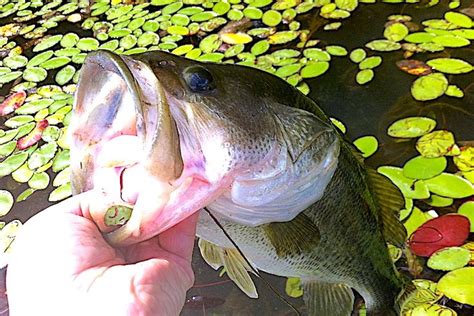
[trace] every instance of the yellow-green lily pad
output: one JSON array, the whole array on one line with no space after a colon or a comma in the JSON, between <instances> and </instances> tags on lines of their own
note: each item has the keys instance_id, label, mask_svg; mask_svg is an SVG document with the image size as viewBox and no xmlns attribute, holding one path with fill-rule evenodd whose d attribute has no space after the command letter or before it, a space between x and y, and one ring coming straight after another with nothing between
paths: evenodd
<instances>
[{"instance_id":1,"label":"yellow-green lily pad","mask_svg":"<svg viewBox=\"0 0 474 316\"><path fill-rule=\"evenodd\" d=\"M11 209L13 205L14 201L13 195L8 191L6 190L0 190L0 216L5 216Z\"/></svg>"},{"instance_id":2,"label":"yellow-green lily pad","mask_svg":"<svg viewBox=\"0 0 474 316\"><path fill-rule=\"evenodd\" d=\"M412 212L408 218L404 223L405 229L406 227L407 235L410 236L419 227L426 222L432 218L432 217L428 212L424 212L419 209L420 208L414 207L412 211Z\"/></svg>"},{"instance_id":3,"label":"yellow-green lily pad","mask_svg":"<svg viewBox=\"0 0 474 316\"><path fill-rule=\"evenodd\" d=\"M474 280L474 267L464 267L447 273L440 279L438 283L437 290L442 293L449 298L457 302L464 304L474 305L474 283L471 281Z\"/></svg>"},{"instance_id":4,"label":"yellow-green lily pad","mask_svg":"<svg viewBox=\"0 0 474 316\"><path fill-rule=\"evenodd\" d=\"M467 39L463 37L454 35L442 35L434 38L433 37L433 42L437 44L441 45L445 47L452 47L456 48L457 47L461 47L470 45L470 41Z\"/></svg>"},{"instance_id":5,"label":"yellow-green lily pad","mask_svg":"<svg viewBox=\"0 0 474 316\"><path fill-rule=\"evenodd\" d=\"M464 28L470 28L473 26L472 19L468 16L464 14L458 12L454 12L450 11L445 13L444 17L447 21Z\"/></svg>"},{"instance_id":6,"label":"yellow-green lily pad","mask_svg":"<svg viewBox=\"0 0 474 316\"><path fill-rule=\"evenodd\" d=\"M471 64L463 60L455 58L438 58L432 59L427 61L427 64L433 68L441 72L449 74L458 74L467 73L473 70L474 68Z\"/></svg>"},{"instance_id":7,"label":"yellow-green lily pad","mask_svg":"<svg viewBox=\"0 0 474 316\"><path fill-rule=\"evenodd\" d=\"M356 77L356 82L361 85L363 85L371 81L374 77L374 71L371 69L364 69L357 72Z\"/></svg>"},{"instance_id":8,"label":"yellow-green lily pad","mask_svg":"<svg viewBox=\"0 0 474 316\"><path fill-rule=\"evenodd\" d=\"M397 50L401 48L401 44L400 43L388 40L374 40L364 45L368 48L375 51L393 51Z\"/></svg>"},{"instance_id":9,"label":"yellow-green lily pad","mask_svg":"<svg viewBox=\"0 0 474 316\"><path fill-rule=\"evenodd\" d=\"M437 130L424 135L418 139L416 144L416 148L421 155L427 158L434 158L443 156L449 154L451 150L455 147L455 141L454 136L451 131L441 130Z\"/></svg>"},{"instance_id":10,"label":"yellow-green lily pad","mask_svg":"<svg viewBox=\"0 0 474 316\"><path fill-rule=\"evenodd\" d=\"M474 186L467 180L459 176L453 174L447 173L443 173L431 179L424 180L425 184L432 193L443 196L453 198L463 198L468 197L474 194Z\"/></svg>"},{"instance_id":11,"label":"yellow-green lily pad","mask_svg":"<svg viewBox=\"0 0 474 316\"><path fill-rule=\"evenodd\" d=\"M431 158L427 158L422 156L418 156L409 160L403 167L403 172L404 176L414 179L429 179L434 177L442 173L446 169L447 165L447 161L445 157Z\"/></svg>"},{"instance_id":12,"label":"yellow-green lily pad","mask_svg":"<svg viewBox=\"0 0 474 316\"><path fill-rule=\"evenodd\" d=\"M427 266L432 269L446 271L450 271L461 268L468 264L470 260L470 251L464 248L460 247L447 247L449 248L444 248L437 251L431 255L427 262Z\"/></svg>"},{"instance_id":13,"label":"yellow-green lily pad","mask_svg":"<svg viewBox=\"0 0 474 316\"><path fill-rule=\"evenodd\" d=\"M33 175L28 182L29 187L35 190L40 190L44 189L48 186L50 179L49 175L45 172L34 173Z\"/></svg>"},{"instance_id":14,"label":"yellow-green lily pad","mask_svg":"<svg viewBox=\"0 0 474 316\"><path fill-rule=\"evenodd\" d=\"M359 63L365 59L367 55L364 49L360 48L356 48L358 49L355 49L350 53L349 58L355 63Z\"/></svg>"},{"instance_id":15,"label":"yellow-green lily pad","mask_svg":"<svg viewBox=\"0 0 474 316\"><path fill-rule=\"evenodd\" d=\"M433 194L431 194L430 198L424 201L429 205L430 205L434 207L447 207L453 204L454 200L451 198L444 197Z\"/></svg>"},{"instance_id":16,"label":"yellow-green lily pad","mask_svg":"<svg viewBox=\"0 0 474 316\"><path fill-rule=\"evenodd\" d=\"M444 75L440 73L432 73L421 77L415 80L411 88L411 92L414 98L419 101L424 101L433 100L439 97L444 94L447 89L448 85L448 81Z\"/></svg>"},{"instance_id":17,"label":"yellow-green lily pad","mask_svg":"<svg viewBox=\"0 0 474 316\"><path fill-rule=\"evenodd\" d=\"M49 196L48 201L53 202L59 201L64 199L72 195L71 185L70 183L66 183L56 188L51 192Z\"/></svg>"},{"instance_id":18,"label":"yellow-green lily pad","mask_svg":"<svg viewBox=\"0 0 474 316\"><path fill-rule=\"evenodd\" d=\"M419 305L410 310L409 310L403 315L406 316L457 316L456 312L450 308L442 305L430 303L425 303L420 305Z\"/></svg>"},{"instance_id":19,"label":"yellow-green lily pad","mask_svg":"<svg viewBox=\"0 0 474 316\"><path fill-rule=\"evenodd\" d=\"M465 216L469 219L470 223L470 232L474 232L474 201L467 201L460 206L458 210L458 213Z\"/></svg>"},{"instance_id":20,"label":"yellow-green lily pad","mask_svg":"<svg viewBox=\"0 0 474 316\"><path fill-rule=\"evenodd\" d=\"M382 63L382 58L379 56L374 56L366 58L361 62L359 64L359 69L363 70L366 69L372 69L378 66Z\"/></svg>"},{"instance_id":21,"label":"yellow-green lily pad","mask_svg":"<svg viewBox=\"0 0 474 316\"><path fill-rule=\"evenodd\" d=\"M422 180L418 181L408 178L403 175L403 170L398 167L386 166L382 166L377 169L378 172L387 177L399 188L402 193L406 198L415 199L427 199L430 195L429 190L425 183Z\"/></svg>"},{"instance_id":22,"label":"yellow-green lily pad","mask_svg":"<svg viewBox=\"0 0 474 316\"><path fill-rule=\"evenodd\" d=\"M385 28L384 33L384 37L391 41L398 42L402 40L408 35L409 31L407 27L402 23L398 22L390 24Z\"/></svg>"},{"instance_id":23,"label":"yellow-green lily pad","mask_svg":"<svg viewBox=\"0 0 474 316\"><path fill-rule=\"evenodd\" d=\"M357 139L353 142L356 147L362 152L362 156L365 158L369 157L375 153L377 151L378 147L378 140L373 136L364 136Z\"/></svg>"},{"instance_id":24,"label":"yellow-green lily pad","mask_svg":"<svg viewBox=\"0 0 474 316\"><path fill-rule=\"evenodd\" d=\"M401 138L414 138L422 136L432 131L436 126L436 121L432 119L425 117L409 117L398 120L390 125L388 129L388 135L392 137Z\"/></svg>"},{"instance_id":25,"label":"yellow-green lily pad","mask_svg":"<svg viewBox=\"0 0 474 316\"><path fill-rule=\"evenodd\" d=\"M302 68L300 73L302 78L313 78L321 75L325 73L329 68L329 63L324 61L312 62L308 63L305 67Z\"/></svg>"}]
</instances>

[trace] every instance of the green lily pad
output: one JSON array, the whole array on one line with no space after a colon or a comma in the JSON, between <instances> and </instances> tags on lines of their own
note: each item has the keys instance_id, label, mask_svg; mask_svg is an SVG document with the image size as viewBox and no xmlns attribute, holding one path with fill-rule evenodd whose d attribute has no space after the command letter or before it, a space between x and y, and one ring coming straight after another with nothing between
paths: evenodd
<instances>
[{"instance_id":1,"label":"green lily pad","mask_svg":"<svg viewBox=\"0 0 474 316\"><path fill-rule=\"evenodd\" d=\"M398 42L402 40L408 35L409 31L407 27L402 23L398 22L390 24L385 28L384 34L384 38L385 37L389 40L394 42Z\"/></svg>"},{"instance_id":2,"label":"green lily pad","mask_svg":"<svg viewBox=\"0 0 474 316\"><path fill-rule=\"evenodd\" d=\"M457 302L464 304L474 305L474 289L473 285L472 280L474 280L474 267L464 267L447 273L440 279L438 283L437 290L442 293L449 298Z\"/></svg>"},{"instance_id":3,"label":"green lily pad","mask_svg":"<svg viewBox=\"0 0 474 316\"><path fill-rule=\"evenodd\" d=\"M28 115L17 115L13 117L12 117L6 121L5 121L4 125L10 128L16 128L20 126L30 122L34 120L34 119L32 116Z\"/></svg>"},{"instance_id":4,"label":"green lily pad","mask_svg":"<svg viewBox=\"0 0 474 316\"><path fill-rule=\"evenodd\" d=\"M71 58L63 56L59 57L54 57L42 63L41 64L40 66L46 70L59 68L67 64L71 61Z\"/></svg>"},{"instance_id":5,"label":"green lily pad","mask_svg":"<svg viewBox=\"0 0 474 316\"><path fill-rule=\"evenodd\" d=\"M24 57L26 56L19 55L15 55L13 56L8 56L3 59L3 65L11 69L17 69L26 66L26 65L28 62L28 58Z\"/></svg>"},{"instance_id":6,"label":"green lily pad","mask_svg":"<svg viewBox=\"0 0 474 316\"><path fill-rule=\"evenodd\" d=\"M14 71L12 72L6 73L2 75L0 75L0 84L4 84L12 81L18 78L22 75L22 72L20 71Z\"/></svg>"},{"instance_id":7,"label":"green lily pad","mask_svg":"<svg viewBox=\"0 0 474 316\"><path fill-rule=\"evenodd\" d=\"M376 170L381 174L387 177L399 188L402 193L406 198L415 199L426 199L430 197L430 193L427 185L422 180L416 181L413 179L408 178L403 175L403 171L401 168L389 166L381 166Z\"/></svg>"},{"instance_id":8,"label":"green lily pad","mask_svg":"<svg viewBox=\"0 0 474 316\"><path fill-rule=\"evenodd\" d=\"M448 247L437 251L429 258L427 262L427 266L431 268L437 270L450 271L464 267L470 260L470 251L464 248L460 247Z\"/></svg>"},{"instance_id":9,"label":"green lily pad","mask_svg":"<svg viewBox=\"0 0 474 316\"><path fill-rule=\"evenodd\" d=\"M470 45L470 41L467 39L463 37L454 35L441 35L443 36L438 36L434 38L433 37L433 42L437 44L441 45L445 47L461 47Z\"/></svg>"},{"instance_id":10,"label":"green lily pad","mask_svg":"<svg viewBox=\"0 0 474 316\"><path fill-rule=\"evenodd\" d=\"M450 308L442 305L430 303L424 303L418 305L412 309L409 310L403 315L408 316L457 316L456 312Z\"/></svg>"},{"instance_id":11,"label":"green lily pad","mask_svg":"<svg viewBox=\"0 0 474 316\"><path fill-rule=\"evenodd\" d=\"M329 45L331 46L326 46L325 49L330 55L337 56L345 56L349 53L347 51L344 47L336 45Z\"/></svg>"},{"instance_id":12,"label":"green lily pad","mask_svg":"<svg viewBox=\"0 0 474 316\"><path fill-rule=\"evenodd\" d=\"M31 169L35 169L40 167L46 164L47 163L54 157L58 147L56 143L52 142L43 145L36 150L31 156L28 160L28 167Z\"/></svg>"},{"instance_id":13,"label":"green lily pad","mask_svg":"<svg viewBox=\"0 0 474 316\"><path fill-rule=\"evenodd\" d=\"M358 1L356 0L335 0L335 3L338 8L348 11L352 11L356 9L358 5Z\"/></svg>"},{"instance_id":14,"label":"green lily pad","mask_svg":"<svg viewBox=\"0 0 474 316\"><path fill-rule=\"evenodd\" d=\"M458 74L467 73L473 70L474 68L471 64L463 60L454 58L438 58L427 61L427 64L433 68L441 72L449 74Z\"/></svg>"},{"instance_id":15,"label":"green lily pad","mask_svg":"<svg viewBox=\"0 0 474 316\"><path fill-rule=\"evenodd\" d=\"M290 42L294 40L299 36L299 32L297 31L281 31L273 34L268 37L269 43L273 45L284 44Z\"/></svg>"},{"instance_id":16,"label":"green lily pad","mask_svg":"<svg viewBox=\"0 0 474 316\"><path fill-rule=\"evenodd\" d=\"M433 158L443 156L448 154L454 148L455 144L454 135L450 131L440 130L438 131L434 131L424 135L419 139L416 144L416 148L421 155L428 158Z\"/></svg>"},{"instance_id":17,"label":"green lily pad","mask_svg":"<svg viewBox=\"0 0 474 316\"><path fill-rule=\"evenodd\" d=\"M433 41L433 39L437 36L435 35L430 33L424 32L416 32L408 35L403 39L406 41L412 43L424 43Z\"/></svg>"},{"instance_id":18,"label":"green lily pad","mask_svg":"<svg viewBox=\"0 0 474 316\"><path fill-rule=\"evenodd\" d=\"M53 202L59 201L64 199L72 195L71 183L66 183L56 188L51 192L49 196L48 201Z\"/></svg>"},{"instance_id":19,"label":"green lily pad","mask_svg":"<svg viewBox=\"0 0 474 316\"><path fill-rule=\"evenodd\" d=\"M256 56L263 54L268 51L268 50L270 47L270 45L268 41L266 40L262 40L257 42L252 46L251 51L251 53Z\"/></svg>"},{"instance_id":20,"label":"green lily pad","mask_svg":"<svg viewBox=\"0 0 474 316\"><path fill-rule=\"evenodd\" d=\"M401 119L391 124L388 129L388 135L392 137L401 138L416 138L424 135L432 131L436 126L436 121L432 119L425 117L406 117L408 118Z\"/></svg>"},{"instance_id":21,"label":"green lily pad","mask_svg":"<svg viewBox=\"0 0 474 316\"><path fill-rule=\"evenodd\" d=\"M408 218L404 223L407 233L408 236L411 236L416 230L419 227L426 222L432 218L432 217L428 212L424 212L419 209L420 208L414 207L409 217Z\"/></svg>"},{"instance_id":22,"label":"green lily pad","mask_svg":"<svg viewBox=\"0 0 474 316\"><path fill-rule=\"evenodd\" d=\"M447 207L453 204L454 200L452 198L448 198L440 196L433 194L431 194L430 198L424 201L429 205L430 205L434 207Z\"/></svg>"},{"instance_id":23,"label":"green lily pad","mask_svg":"<svg viewBox=\"0 0 474 316\"><path fill-rule=\"evenodd\" d=\"M63 37L63 35L59 34L57 35L55 35L43 38L38 44L37 43L33 49L33 52L37 52L45 50L55 45L60 42Z\"/></svg>"},{"instance_id":24,"label":"green lily pad","mask_svg":"<svg viewBox=\"0 0 474 316\"><path fill-rule=\"evenodd\" d=\"M50 106L54 101L53 99L46 98L42 99L39 99L31 101L26 103L21 107L16 110L17 115L18 114L32 114Z\"/></svg>"},{"instance_id":25,"label":"green lily pad","mask_svg":"<svg viewBox=\"0 0 474 316\"><path fill-rule=\"evenodd\" d=\"M0 146L0 159L2 159L10 155L15 150L16 146L16 142L17 141L13 140L1 145Z\"/></svg>"},{"instance_id":26,"label":"green lily pad","mask_svg":"<svg viewBox=\"0 0 474 316\"><path fill-rule=\"evenodd\" d=\"M313 78L321 75L325 73L329 68L329 63L324 61L320 61L322 62L313 62L309 63L304 67L302 68L300 73L302 78Z\"/></svg>"},{"instance_id":27,"label":"green lily pad","mask_svg":"<svg viewBox=\"0 0 474 316\"><path fill-rule=\"evenodd\" d=\"M0 164L0 178L10 174L11 173L17 169L25 162L29 155L25 152L19 152L8 157L3 161Z\"/></svg>"},{"instance_id":28,"label":"green lily pad","mask_svg":"<svg viewBox=\"0 0 474 316\"><path fill-rule=\"evenodd\" d=\"M400 49L401 47L400 43L388 40L374 40L364 45L368 48L375 51L394 51Z\"/></svg>"},{"instance_id":29,"label":"green lily pad","mask_svg":"<svg viewBox=\"0 0 474 316\"><path fill-rule=\"evenodd\" d=\"M27 81L34 82L40 82L46 79L48 73L47 72L44 68L38 67L29 67L24 70L23 75L23 79Z\"/></svg>"},{"instance_id":30,"label":"green lily pad","mask_svg":"<svg viewBox=\"0 0 474 316\"><path fill-rule=\"evenodd\" d=\"M37 173L34 173L30 180L28 182L29 187L35 190L40 190L44 189L48 186L50 179L49 175L45 172L41 172Z\"/></svg>"},{"instance_id":31,"label":"green lily pad","mask_svg":"<svg viewBox=\"0 0 474 316\"><path fill-rule=\"evenodd\" d=\"M441 196L453 198L463 198L468 197L474 194L474 186L467 180L459 176L452 174L447 173L443 173L435 177L424 181L426 185L431 192Z\"/></svg>"},{"instance_id":32,"label":"green lily pad","mask_svg":"<svg viewBox=\"0 0 474 316\"><path fill-rule=\"evenodd\" d=\"M73 77L76 71L77 70L73 67L75 66L67 65L59 71L57 73L55 77L55 81L60 85L64 85L70 81Z\"/></svg>"},{"instance_id":33,"label":"green lily pad","mask_svg":"<svg viewBox=\"0 0 474 316\"><path fill-rule=\"evenodd\" d=\"M359 64L359 69L363 70L366 69L372 69L379 66L382 62L382 58L379 56L374 56L366 58L361 62Z\"/></svg>"},{"instance_id":34,"label":"green lily pad","mask_svg":"<svg viewBox=\"0 0 474 316\"><path fill-rule=\"evenodd\" d=\"M378 147L378 140L373 136L364 136L357 139L353 142L356 147L361 151L363 157L365 158L369 157L375 153L377 151Z\"/></svg>"},{"instance_id":35,"label":"green lily pad","mask_svg":"<svg viewBox=\"0 0 474 316\"><path fill-rule=\"evenodd\" d=\"M453 159L456 166L459 170L464 171L473 171L474 169L474 146L465 146L460 149L460 151L459 155L455 156Z\"/></svg>"},{"instance_id":36,"label":"green lily pad","mask_svg":"<svg viewBox=\"0 0 474 316\"><path fill-rule=\"evenodd\" d=\"M331 55L327 52L321 49L317 48L308 48L303 51L304 56L312 60L319 61L330 61L331 59Z\"/></svg>"},{"instance_id":37,"label":"green lily pad","mask_svg":"<svg viewBox=\"0 0 474 316\"><path fill-rule=\"evenodd\" d=\"M277 26L282 20L282 16L280 12L273 10L269 10L264 13L263 14L262 18L262 22L267 25L273 27L273 26Z\"/></svg>"},{"instance_id":38,"label":"green lily pad","mask_svg":"<svg viewBox=\"0 0 474 316\"><path fill-rule=\"evenodd\" d=\"M275 75L276 75L283 78L290 76L296 73L301 69L303 65L299 63L293 63L295 64L286 65L279 68L277 70L275 73Z\"/></svg>"},{"instance_id":39,"label":"green lily pad","mask_svg":"<svg viewBox=\"0 0 474 316\"><path fill-rule=\"evenodd\" d=\"M448 82L446 78L443 74L439 73L432 73L421 77L415 80L411 88L411 92L414 98L419 101L424 101L433 100L439 97L444 94L448 86Z\"/></svg>"},{"instance_id":40,"label":"green lily pad","mask_svg":"<svg viewBox=\"0 0 474 316\"><path fill-rule=\"evenodd\" d=\"M29 168L27 163L25 163L22 165L11 174L13 179L17 182L20 183L25 183L29 181L29 180L32 176L34 172Z\"/></svg>"},{"instance_id":41,"label":"green lily pad","mask_svg":"<svg viewBox=\"0 0 474 316\"><path fill-rule=\"evenodd\" d=\"M445 13L444 17L447 21L464 28L470 28L473 26L472 19L468 16L464 14L458 12L454 12L450 11Z\"/></svg>"},{"instance_id":42,"label":"green lily pad","mask_svg":"<svg viewBox=\"0 0 474 316\"><path fill-rule=\"evenodd\" d=\"M293 277L289 277L286 282L285 291L288 296L295 298L302 297L303 293L301 282L299 278Z\"/></svg>"},{"instance_id":43,"label":"green lily pad","mask_svg":"<svg viewBox=\"0 0 474 316\"><path fill-rule=\"evenodd\" d=\"M13 195L8 191L6 190L0 190L0 216L5 216L11 209L13 205L14 201Z\"/></svg>"},{"instance_id":44,"label":"green lily pad","mask_svg":"<svg viewBox=\"0 0 474 316\"><path fill-rule=\"evenodd\" d=\"M97 50L100 44L98 40L94 38L86 37L84 38L82 38L77 42L76 47L80 49L82 51L87 51L85 52Z\"/></svg>"},{"instance_id":45,"label":"green lily pad","mask_svg":"<svg viewBox=\"0 0 474 316\"><path fill-rule=\"evenodd\" d=\"M71 169L70 168L66 168L57 174L53 181L52 185L55 187L57 187L67 183L70 182L71 173Z\"/></svg>"},{"instance_id":46,"label":"green lily pad","mask_svg":"<svg viewBox=\"0 0 474 316\"><path fill-rule=\"evenodd\" d=\"M360 48L356 48L358 49L355 49L350 53L349 58L355 63L359 63L365 59L367 55L364 49Z\"/></svg>"},{"instance_id":47,"label":"green lily pad","mask_svg":"<svg viewBox=\"0 0 474 316\"><path fill-rule=\"evenodd\" d=\"M445 157L433 158L426 158L422 156L418 156L411 159L405 164L403 168L403 172L404 176L414 179L429 179L434 177L442 173L446 169L447 165L447 161Z\"/></svg>"},{"instance_id":48,"label":"green lily pad","mask_svg":"<svg viewBox=\"0 0 474 316\"><path fill-rule=\"evenodd\" d=\"M26 66L27 68L37 66L46 61L53 56L54 52L52 50L48 50L41 53L37 54L32 58L29 61Z\"/></svg>"},{"instance_id":49,"label":"green lily pad","mask_svg":"<svg viewBox=\"0 0 474 316\"><path fill-rule=\"evenodd\" d=\"M458 210L458 213L465 216L469 219L470 223L470 231L471 233L474 232L474 201L467 201L460 206Z\"/></svg>"},{"instance_id":50,"label":"green lily pad","mask_svg":"<svg viewBox=\"0 0 474 316\"><path fill-rule=\"evenodd\" d=\"M448 87L446 91L445 92L446 95L448 96L460 98L464 97L464 93L460 88L455 85L448 85Z\"/></svg>"}]
</instances>

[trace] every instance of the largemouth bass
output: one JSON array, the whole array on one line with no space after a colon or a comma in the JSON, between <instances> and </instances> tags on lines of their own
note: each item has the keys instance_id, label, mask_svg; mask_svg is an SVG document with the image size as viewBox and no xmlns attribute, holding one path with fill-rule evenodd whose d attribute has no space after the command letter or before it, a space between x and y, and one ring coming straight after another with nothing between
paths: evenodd
<instances>
[{"instance_id":1,"label":"largemouth bass","mask_svg":"<svg viewBox=\"0 0 474 316\"><path fill-rule=\"evenodd\" d=\"M404 205L400 193L387 179L366 168L356 150L346 141L316 104L280 78L259 70L237 65L202 63L162 52L151 52L129 56L121 56L105 51L90 53L85 61L77 89L70 129L71 143L72 182L74 194L95 188L104 191L112 204L134 204L132 216L126 224L106 236L112 244L127 245L151 238L205 207L213 214L255 268L276 275L301 278L310 315L349 315L353 308L353 288L363 296L369 315L394 315L400 310L396 298L404 286L389 256L386 243L403 244L406 234L395 213ZM214 267L225 265L228 273L248 294L256 296L246 273L250 268L224 234L207 213L201 212L198 227L201 251L205 259ZM131 193L125 191L122 180L131 169L141 175ZM95 219L103 227L103 211Z\"/></svg>"}]
</instances>

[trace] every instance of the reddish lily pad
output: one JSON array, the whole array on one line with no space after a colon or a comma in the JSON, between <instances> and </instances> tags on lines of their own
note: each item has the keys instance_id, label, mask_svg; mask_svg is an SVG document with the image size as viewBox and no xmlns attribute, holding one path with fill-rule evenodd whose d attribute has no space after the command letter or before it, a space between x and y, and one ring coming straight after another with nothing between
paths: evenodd
<instances>
[{"instance_id":1,"label":"reddish lily pad","mask_svg":"<svg viewBox=\"0 0 474 316\"><path fill-rule=\"evenodd\" d=\"M396 64L399 69L410 74L418 76L422 76L430 74L432 72L432 68L424 62L419 60L415 60L414 59L410 60L405 60L397 61Z\"/></svg>"},{"instance_id":2,"label":"reddish lily pad","mask_svg":"<svg viewBox=\"0 0 474 316\"><path fill-rule=\"evenodd\" d=\"M448 214L430 220L421 225L410 237L408 243L413 253L419 256L428 257L438 250L448 247L461 246L467 238L469 234L470 223L467 217L456 214Z\"/></svg>"}]
</instances>

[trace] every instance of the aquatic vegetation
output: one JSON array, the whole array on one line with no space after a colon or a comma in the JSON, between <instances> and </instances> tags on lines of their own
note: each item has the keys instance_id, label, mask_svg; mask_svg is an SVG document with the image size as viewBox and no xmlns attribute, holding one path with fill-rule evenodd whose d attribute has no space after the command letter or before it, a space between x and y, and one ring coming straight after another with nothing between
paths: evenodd
<instances>
[{"instance_id":1,"label":"aquatic vegetation","mask_svg":"<svg viewBox=\"0 0 474 316\"><path fill-rule=\"evenodd\" d=\"M0 115L3 125L0 131L0 177L10 177L16 182L26 184L20 193L0 189L0 215L4 215L18 202L28 199L35 192L51 185L55 188L49 195L49 201L59 201L71 195L67 133L75 85L78 81L80 68L88 52L101 49L128 54L160 49L201 61L233 63L258 68L277 75L306 94L310 92L312 84L329 76L332 64L336 58L346 58L352 62L353 81L368 88L377 77L377 71L388 63L386 57L389 52L404 53L395 66L414 77L410 92L415 100L425 104L444 96L463 99L465 86L458 85L454 77L471 73L474 67L469 61L457 56L456 51L469 47L474 36L472 17L466 11L458 10L461 1L451 1L445 14L415 23L410 16L400 14L388 16L386 26L378 25L380 36L358 44L355 49L350 50L341 43L320 40L315 34L319 32L337 32L344 29L345 23L357 10L359 6L372 5L376 0L264 0L196 1L158 0L137 4L132 1L97 1L90 5L88 1L0 1L0 18L8 22L0 26L0 83L5 95L0 104ZM460 143L451 131L435 130L437 123L431 116L400 117L388 127L387 134L399 140L416 139L414 146L419 154L411 158L402 166L382 166L377 170L392 180L405 196L405 208L400 215L411 237L411 250L423 226L436 214L455 211L470 220L470 232L474 226L473 188L474 178L474 146ZM441 277L438 285L438 299L425 300L408 311L407 316L422 313L456 313L441 304L435 304L442 294L458 302L473 305L473 294L462 281L474 277L472 268L461 268ZM354 144L367 159L379 150L379 141L372 135L356 139ZM21 222L11 221L0 230L2 250L8 251ZM428 260L428 267L443 267L451 261L450 247L434 253ZM302 292L296 279L289 279L286 291L292 296L299 296ZM123 216L110 215L111 225L123 222L130 214L120 208ZM384 0L385 3L416 3L420 1ZM416 206L428 205L437 212L429 213ZM438 1L418 3L421 7L436 5ZM344 133L345 127L340 121L332 120ZM466 251L455 248L463 257L466 262ZM61 27L73 23L77 29ZM465 239L455 245L463 247Z\"/></svg>"}]
</instances>

